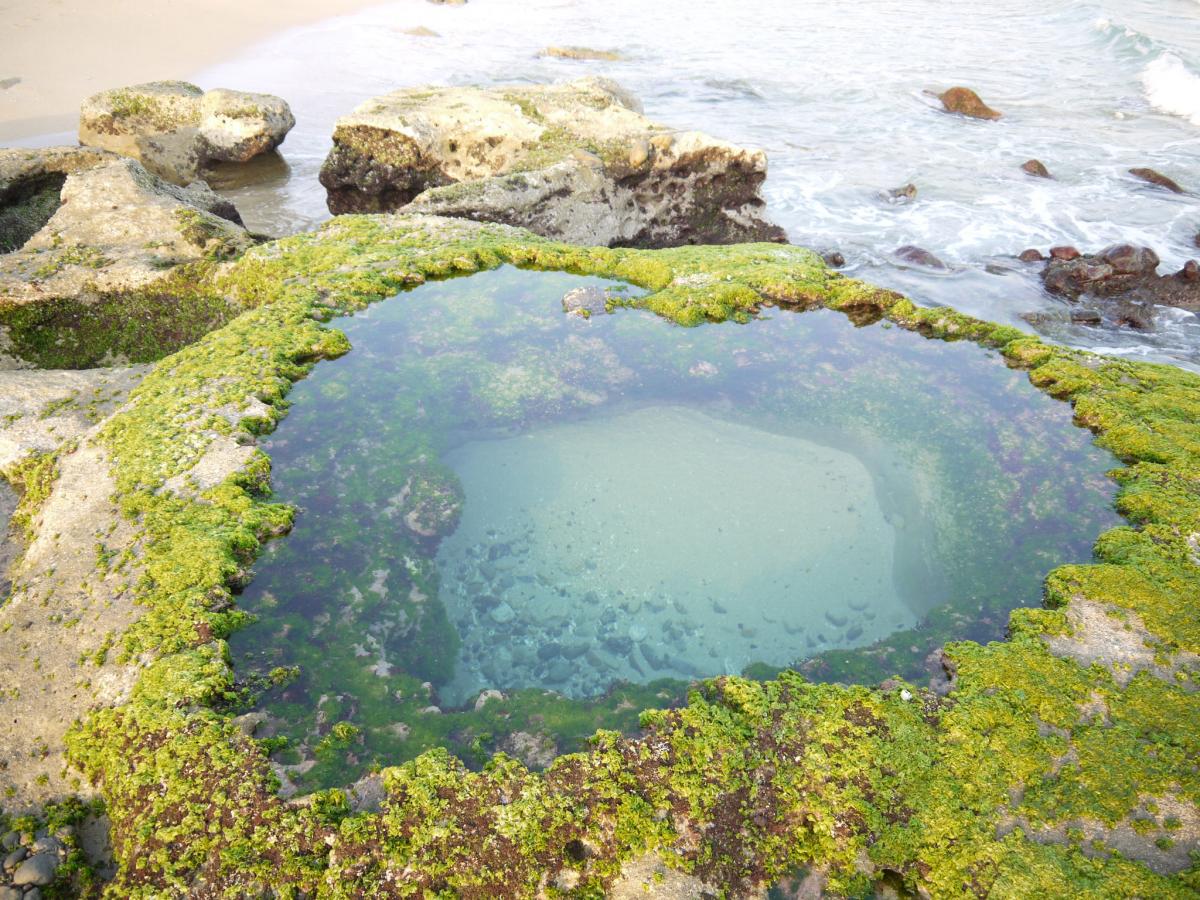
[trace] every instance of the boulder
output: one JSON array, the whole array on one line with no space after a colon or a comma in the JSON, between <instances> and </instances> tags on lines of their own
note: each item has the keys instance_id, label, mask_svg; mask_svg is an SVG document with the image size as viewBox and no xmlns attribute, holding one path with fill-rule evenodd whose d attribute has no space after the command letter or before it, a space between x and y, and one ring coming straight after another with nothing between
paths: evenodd
<instances>
[{"instance_id":1,"label":"boulder","mask_svg":"<svg viewBox=\"0 0 1200 900\"><path fill-rule=\"evenodd\" d=\"M1036 159L1030 159L1021 165L1021 169L1027 174L1036 177L1048 179L1052 177L1048 170L1042 162Z\"/></svg>"},{"instance_id":2,"label":"boulder","mask_svg":"<svg viewBox=\"0 0 1200 900\"><path fill-rule=\"evenodd\" d=\"M541 235L586 245L659 247L687 244L785 240L783 230L761 218L764 204L758 192L767 172L764 152L739 147L698 132L675 132L644 117L636 100L608 79L587 78L560 84L483 89L474 87L405 89L369 101L336 123L333 148L320 171L333 213L405 210L523 226Z\"/></svg>"},{"instance_id":3,"label":"boulder","mask_svg":"<svg viewBox=\"0 0 1200 900\"><path fill-rule=\"evenodd\" d=\"M987 106L981 99L976 92L966 87L958 86L949 89L936 96L942 102L944 110L948 112L973 118L988 120L995 120L1001 118L1001 113Z\"/></svg>"},{"instance_id":4,"label":"boulder","mask_svg":"<svg viewBox=\"0 0 1200 900\"><path fill-rule=\"evenodd\" d=\"M1182 194L1186 191L1174 180L1151 168L1138 167L1129 169L1129 173L1141 180L1153 185L1160 187L1177 194Z\"/></svg>"},{"instance_id":5,"label":"boulder","mask_svg":"<svg viewBox=\"0 0 1200 900\"><path fill-rule=\"evenodd\" d=\"M1070 258L1054 257L1047 262L1042 273L1043 284L1049 292L1076 302L1084 297L1100 302L1103 310L1119 323L1146 330L1152 327L1152 306L1164 305L1200 312L1200 266L1190 261L1178 274L1158 275L1159 258L1153 249L1118 243L1095 254L1083 254Z\"/></svg>"},{"instance_id":6,"label":"boulder","mask_svg":"<svg viewBox=\"0 0 1200 900\"><path fill-rule=\"evenodd\" d=\"M296 122L286 102L272 95L218 89L206 92L191 83L176 81L161 81L105 91L88 98L81 106L79 136L81 144L106 149L141 161L148 170L173 183L185 185L195 180L207 165L216 162L243 162L276 148Z\"/></svg>"}]
</instances>

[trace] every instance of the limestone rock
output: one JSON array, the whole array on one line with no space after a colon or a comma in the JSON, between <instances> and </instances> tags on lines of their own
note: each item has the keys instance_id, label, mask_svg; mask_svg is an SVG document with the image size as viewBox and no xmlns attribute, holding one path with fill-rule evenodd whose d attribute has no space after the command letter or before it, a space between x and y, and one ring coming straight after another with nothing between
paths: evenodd
<instances>
[{"instance_id":1,"label":"limestone rock","mask_svg":"<svg viewBox=\"0 0 1200 900\"><path fill-rule=\"evenodd\" d=\"M30 212L29 194L16 189L13 195L25 199L24 207L11 220L21 219L21 231L13 231L14 241L39 222L41 226L16 249L0 256L0 367L11 367L25 360L41 366L72 367L106 364L107 351L98 345L87 347L87 358L67 359L60 352L52 362L40 361L13 347L16 323L34 318L42 337L33 341L53 356L61 342L55 334L79 346L88 345L98 318L110 334L130 333L134 338L162 315L163 338L175 349L181 336L171 319L177 299L171 293L157 300L142 296L153 308L141 310L132 332L121 309L132 292L145 294L170 277L174 268L182 263L232 258L256 243L242 227L236 209L200 182L185 188L170 184L147 172L138 162L105 154L75 159L76 171L65 175L55 200L53 188L61 174L52 167L71 159L69 154L52 149L43 163L12 161L21 151L0 151L0 172L21 164L30 175L24 183L41 186L35 214ZM186 310L187 315L210 320L209 313ZM32 304L43 312L19 311ZM12 207L0 206L0 219Z\"/></svg>"},{"instance_id":2,"label":"limestone rock","mask_svg":"<svg viewBox=\"0 0 1200 900\"><path fill-rule=\"evenodd\" d=\"M400 210L520 225L543 235L585 245L661 247L685 244L784 240L783 230L763 220L759 189L766 174L766 154L723 142L698 132L674 132L643 117L638 102L610 80L586 78L557 85L487 88L407 88L369 101L336 123L334 145L320 173L333 213Z\"/></svg>"},{"instance_id":3,"label":"limestone rock","mask_svg":"<svg viewBox=\"0 0 1200 900\"><path fill-rule=\"evenodd\" d=\"M110 161L116 157L103 151L88 148L55 147L29 150L8 149L0 151L0 253L7 253L19 248L44 226L60 205L60 193L68 175Z\"/></svg>"},{"instance_id":4,"label":"limestone rock","mask_svg":"<svg viewBox=\"0 0 1200 900\"><path fill-rule=\"evenodd\" d=\"M118 290L141 286L158 279L173 265L207 256L231 256L255 244L241 225L235 209L200 182L184 189L157 178L133 160L115 159L67 176L61 190L61 204L44 225L17 251L0 257L0 306L34 296L80 294L85 283L98 290Z\"/></svg>"},{"instance_id":5,"label":"limestone rock","mask_svg":"<svg viewBox=\"0 0 1200 900\"><path fill-rule=\"evenodd\" d=\"M937 95L944 107L945 111L977 119L994 120L1001 118L1001 113L991 108L984 103L975 91L961 86L955 86Z\"/></svg>"},{"instance_id":6,"label":"limestone rock","mask_svg":"<svg viewBox=\"0 0 1200 900\"><path fill-rule=\"evenodd\" d=\"M88 98L81 107L79 137L83 145L103 148L141 161L151 172L182 186L195 180L207 164L220 161L243 162L276 148L296 122L286 102L272 95L218 89L206 92L188 82L162 81L105 91Z\"/></svg>"}]
</instances>

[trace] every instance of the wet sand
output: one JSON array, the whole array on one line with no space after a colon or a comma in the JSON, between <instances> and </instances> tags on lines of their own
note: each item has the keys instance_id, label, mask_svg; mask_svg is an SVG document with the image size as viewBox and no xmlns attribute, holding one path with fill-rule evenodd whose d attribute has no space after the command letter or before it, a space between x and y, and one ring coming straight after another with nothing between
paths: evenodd
<instances>
[{"instance_id":1,"label":"wet sand","mask_svg":"<svg viewBox=\"0 0 1200 900\"><path fill-rule=\"evenodd\" d=\"M157 79L188 79L197 72L279 31L381 4L374 0L155 0L5 0L0 6L0 141L74 129L81 100L103 89ZM256 85L219 85L253 91Z\"/></svg>"}]
</instances>

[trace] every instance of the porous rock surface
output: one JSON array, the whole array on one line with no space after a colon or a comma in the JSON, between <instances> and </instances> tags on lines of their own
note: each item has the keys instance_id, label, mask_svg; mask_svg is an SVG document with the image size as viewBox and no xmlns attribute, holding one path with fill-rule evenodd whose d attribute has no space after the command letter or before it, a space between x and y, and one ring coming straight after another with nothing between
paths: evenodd
<instances>
[{"instance_id":1,"label":"porous rock surface","mask_svg":"<svg viewBox=\"0 0 1200 900\"><path fill-rule=\"evenodd\" d=\"M183 186L195 180L206 165L213 162L242 162L276 149L296 122L286 101L272 95L220 89L205 91L190 83L178 81L159 81L104 91L87 99L81 106L79 136L81 144L102 148L140 160L151 172Z\"/></svg>"},{"instance_id":2,"label":"porous rock surface","mask_svg":"<svg viewBox=\"0 0 1200 900\"><path fill-rule=\"evenodd\" d=\"M767 172L764 152L740 147L695 131L673 131L644 117L637 101L610 80L587 78L559 84L485 89L472 87L404 89L369 101L336 123L334 145L320 173L333 213L396 211L454 216L526 227L541 235L584 245L663 247L676 245L784 240L784 231L764 220L759 189Z\"/></svg>"}]
</instances>

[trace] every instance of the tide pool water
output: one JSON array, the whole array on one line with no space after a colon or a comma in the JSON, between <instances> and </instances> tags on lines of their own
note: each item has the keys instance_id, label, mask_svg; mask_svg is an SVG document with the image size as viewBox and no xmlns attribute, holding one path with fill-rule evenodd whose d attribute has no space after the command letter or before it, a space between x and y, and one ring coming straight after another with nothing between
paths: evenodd
<instances>
[{"instance_id":1,"label":"tide pool water","mask_svg":"<svg viewBox=\"0 0 1200 900\"><path fill-rule=\"evenodd\" d=\"M344 783L374 761L401 761L439 744L478 761L495 749L566 751L600 727L635 728L638 708L677 701L694 678L796 666L813 678L875 682L894 673L924 680L937 668L931 653L948 639L997 639L1013 607L1039 603L1044 572L1059 563L1088 560L1095 536L1116 521L1106 471L1114 461L1071 423L1071 408L1041 394L993 353L971 344L935 342L884 324L859 328L839 313L768 310L757 320L684 329L635 309L583 319L562 312L562 294L581 285L604 288L620 298L627 286L564 274L507 268L416 288L335 323L352 340L352 353L321 364L292 390L290 413L263 445L272 458L276 498L298 508L293 533L268 545L240 602L259 620L231 638L239 671L263 689L264 731L290 740L277 758L299 785Z\"/></svg>"},{"instance_id":2,"label":"tide pool water","mask_svg":"<svg viewBox=\"0 0 1200 900\"><path fill-rule=\"evenodd\" d=\"M534 430L518 437L468 443L446 455L468 498L458 530L440 546L441 595L463 640L462 663L441 696L460 704L486 688L545 684L573 696L596 696L616 680L737 674L753 662L789 663L823 649L865 645L918 620L894 581L895 532L880 504L869 469L854 455L798 437L778 435L681 406L653 406Z\"/></svg>"}]
</instances>

